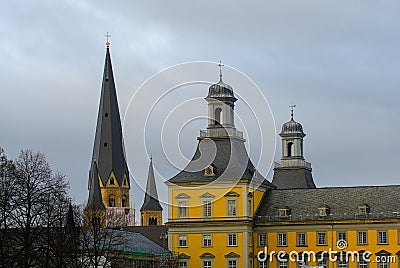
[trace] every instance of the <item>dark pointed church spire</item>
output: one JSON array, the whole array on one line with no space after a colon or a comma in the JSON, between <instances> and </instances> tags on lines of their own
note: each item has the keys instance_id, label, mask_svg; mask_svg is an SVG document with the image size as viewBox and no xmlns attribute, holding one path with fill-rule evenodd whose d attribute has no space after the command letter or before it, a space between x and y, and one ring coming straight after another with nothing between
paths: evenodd
<instances>
[{"instance_id":1,"label":"dark pointed church spire","mask_svg":"<svg viewBox=\"0 0 400 268\"><path fill-rule=\"evenodd\" d=\"M106 54L100 100L97 123L92 159L92 168L94 167L93 162L96 161L99 175L103 185L106 185L109 178L112 173L113 172L118 183L118 185L123 185L124 175L128 184L129 184L129 175L124 148L121 122L116 91L111 61L109 42L107 42Z\"/></svg>"},{"instance_id":2,"label":"dark pointed church spire","mask_svg":"<svg viewBox=\"0 0 400 268\"><path fill-rule=\"evenodd\" d=\"M66 225L68 227L74 228L75 226L74 214L73 209L71 201L69 204L67 216Z\"/></svg>"},{"instance_id":3,"label":"dark pointed church spire","mask_svg":"<svg viewBox=\"0 0 400 268\"><path fill-rule=\"evenodd\" d=\"M102 200L101 190L100 187L98 170L96 160L94 160L91 170L90 175L90 181L89 196L87 205L85 209L86 210L93 210L91 211L98 210L104 210L106 209L104 204Z\"/></svg>"},{"instance_id":4,"label":"dark pointed church spire","mask_svg":"<svg viewBox=\"0 0 400 268\"><path fill-rule=\"evenodd\" d=\"M148 173L148 177L147 181L145 197L144 202L140 210L141 211L161 211L163 210L159 202L154 173L152 159L151 157Z\"/></svg>"}]
</instances>

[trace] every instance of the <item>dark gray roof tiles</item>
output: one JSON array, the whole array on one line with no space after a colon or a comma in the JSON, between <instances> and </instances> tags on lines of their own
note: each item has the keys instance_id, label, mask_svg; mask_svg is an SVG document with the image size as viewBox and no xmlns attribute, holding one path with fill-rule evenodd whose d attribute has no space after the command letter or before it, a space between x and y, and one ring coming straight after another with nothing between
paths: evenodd
<instances>
[{"instance_id":1,"label":"dark gray roof tiles","mask_svg":"<svg viewBox=\"0 0 400 268\"><path fill-rule=\"evenodd\" d=\"M316 188L312 175L311 170L306 168L297 167L295 168L275 168L272 183L279 189L286 189L307 188Z\"/></svg>"},{"instance_id":2,"label":"dark gray roof tiles","mask_svg":"<svg viewBox=\"0 0 400 268\"><path fill-rule=\"evenodd\" d=\"M255 215L255 220L259 222L284 221L326 220L357 219L367 219L398 218L400 221L400 185L394 186L371 186L349 187L333 187L309 189L275 189L267 191L264 195ZM290 216L286 218L278 218L278 208L288 208L290 211ZM319 208L328 207L329 208L327 217L322 217L318 216ZM358 207L365 205L369 208L369 212L365 215L359 214Z\"/></svg>"},{"instance_id":3,"label":"dark gray roof tiles","mask_svg":"<svg viewBox=\"0 0 400 268\"><path fill-rule=\"evenodd\" d=\"M107 46L101 93L95 138L92 158L92 162L96 160L98 164L98 169L103 185L105 185L112 171L114 172L117 182L121 186L124 173L129 181L129 172L126 162L120 116L116 91L112 68L110 52Z\"/></svg>"},{"instance_id":4,"label":"dark gray roof tiles","mask_svg":"<svg viewBox=\"0 0 400 268\"><path fill-rule=\"evenodd\" d=\"M257 172L255 174L255 168L248 156L243 140L232 138L208 138L204 139L200 139L195 153L191 161L186 168L173 177L168 182L173 183L196 182L211 182L217 180L226 180L231 181L248 180L254 183L267 185L273 187L273 185L265 179L262 175ZM205 168L210 165L211 162L215 176L205 176Z\"/></svg>"},{"instance_id":5,"label":"dark gray roof tiles","mask_svg":"<svg viewBox=\"0 0 400 268\"><path fill-rule=\"evenodd\" d=\"M90 182L89 195L88 202L86 206L85 210L105 210L106 208L102 200L100 185L98 177L98 170L96 161L94 161L91 168L90 175L90 179L89 177Z\"/></svg>"}]
</instances>

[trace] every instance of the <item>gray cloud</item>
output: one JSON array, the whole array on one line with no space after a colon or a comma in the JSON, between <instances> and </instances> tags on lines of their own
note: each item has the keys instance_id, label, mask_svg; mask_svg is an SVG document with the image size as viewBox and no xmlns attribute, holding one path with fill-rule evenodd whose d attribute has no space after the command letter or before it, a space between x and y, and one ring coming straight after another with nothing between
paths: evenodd
<instances>
[{"instance_id":1,"label":"gray cloud","mask_svg":"<svg viewBox=\"0 0 400 268\"><path fill-rule=\"evenodd\" d=\"M0 24L2 63L0 67L2 127L0 133L0 143L10 157L15 157L20 149L29 147L45 152L53 167L66 174L71 183L71 194L80 202L85 202L88 172L96 122L104 55L104 33L111 32L111 49L121 113L124 114L130 98L143 81L160 70L174 64L195 60L223 61L245 73L258 84L270 103L279 130L281 124L289 119L288 105L293 101L298 105L295 117L302 123L307 134L305 148L307 160L312 162L316 181L319 186L338 185L397 184L399 180L395 168L399 160L400 145L397 141L399 108L399 101L400 34L399 1L393 1L253 1L240 2L224 1L203 1L199 2L177 1L160 2L118 1L49 1L9 1L2 6ZM128 159L135 162L140 179L145 180L148 160L146 155L133 155ZM158 178L160 196L167 196L159 174L172 176L175 171L164 167L154 154ZM185 152L194 151L196 144L194 137L184 137ZM142 203L142 192L136 188L133 192L137 207ZM208 90L204 87L204 97Z\"/></svg>"}]
</instances>

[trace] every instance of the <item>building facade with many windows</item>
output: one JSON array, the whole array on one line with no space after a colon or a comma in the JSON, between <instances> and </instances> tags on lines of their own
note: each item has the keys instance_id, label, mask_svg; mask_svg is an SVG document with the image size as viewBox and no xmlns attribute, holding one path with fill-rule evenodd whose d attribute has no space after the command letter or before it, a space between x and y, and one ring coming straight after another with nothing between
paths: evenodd
<instances>
[{"instance_id":1,"label":"building facade with many windows","mask_svg":"<svg viewBox=\"0 0 400 268\"><path fill-rule=\"evenodd\" d=\"M234 105L236 101L232 87L222 81L222 74L219 82L210 87L206 100L208 104L208 128L200 132L197 150L188 166L167 182L169 202L167 226L169 249L179 253L180 267L226 267L230 268L249 267L297 268L307 266L319 266L327 268L399 268L400 242L400 186L333 187L317 188L313 180L311 164L304 159L304 150L303 141L305 136L302 125L294 120L293 107L290 121L284 124L280 134L282 141L282 160L275 164L272 183L261 176L250 160L246 151L242 133L234 127Z\"/></svg>"}]
</instances>

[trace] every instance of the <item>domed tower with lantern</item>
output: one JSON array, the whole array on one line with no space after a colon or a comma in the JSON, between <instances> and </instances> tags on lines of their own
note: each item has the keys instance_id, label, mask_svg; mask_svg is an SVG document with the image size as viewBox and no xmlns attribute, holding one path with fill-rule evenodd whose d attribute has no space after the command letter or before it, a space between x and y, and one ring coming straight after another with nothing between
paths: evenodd
<instances>
[{"instance_id":1,"label":"domed tower with lantern","mask_svg":"<svg viewBox=\"0 0 400 268\"><path fill-rule=\"evenodd\" d=\"M291 120L283 124L280 136L282 140L282 157L280 163L275 163L274 171L274 175L272 183L280 189L303 188L316 188L312 175L311 163L305 161L304 157L303 140L306 135L303 131L302 125L294 120L293 110L296 105L291 105Z\"/></svg>"}]
</instances>

